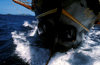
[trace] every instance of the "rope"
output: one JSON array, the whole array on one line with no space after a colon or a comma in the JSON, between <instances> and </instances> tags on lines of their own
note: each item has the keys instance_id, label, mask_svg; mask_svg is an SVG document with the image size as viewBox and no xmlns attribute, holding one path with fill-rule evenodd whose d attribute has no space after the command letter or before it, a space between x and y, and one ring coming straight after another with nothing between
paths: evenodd
<instances>
[{"instance_id":1,"label":"rope","mask_svg":"<svg viewBox=\"0 0 100 65\"><path fill-rule=\"evenodd\" d=\"M50 10L37 16L36 18L40 18L53 13L57 12L57 8Z\"/></svg>"},{"instance_id":2,"label":"rope","mask_svg":"<svg viewBox=\"0 0 100 65\"><path fill-rule=\"evenodd\" d=\"M82 24L79 22L81 21L79 21L75 18L69 13L63 9L62 8L62 13L69 18L79 25L87 31L89 32L89 29ZM50 10L41 14L36 17L36 18L40 18L53 13L57 12L57 8ZM17 2L17 0L12 0L15 2L31 10L32 10L32 7L29 6L22 3ZM16 7L14 3L12 3L15 7ZM24 0L26 1L28 0Z\"/></svg>"},{"instance_id":3,"label":"rope","mask_svg":"<svg viewBox=\"0 0 100 65\"><path fill-rule=\"evenodd\" d=\"M77 23L79 25L84 29L89 32L89 29L82 24L79 22L81 21L79 21L75 18L69 13L63 9L62 10L62 14L63 14L72 20L73 20L73 22ZM53 13L57 12L57 8L55 9L53 9L41 14L36 17L39 18L40 18Z\"/></svg>"},{"instance_id":4,"label":"rope","mask_svg":"<svg viewBox=\"0 0 100 65\"><path fill-rule=\"evenodd\" d=\"M52 56L53 56L52 51L50 51L50 55L48 61L47 59L46 65L48 65L50 60L51 60Z\"/></svg>"},{"instance_id":5,"label":"rope","mask_svg":"<svg viewBox=\"0 0 100 65\"><path fill-rule=\"evenodd\" d=\"M22 13L16 6L13 1L11 1L12 5L16 8L17 11L19 11L19 13Z\"/></svg>"}]
</instances>

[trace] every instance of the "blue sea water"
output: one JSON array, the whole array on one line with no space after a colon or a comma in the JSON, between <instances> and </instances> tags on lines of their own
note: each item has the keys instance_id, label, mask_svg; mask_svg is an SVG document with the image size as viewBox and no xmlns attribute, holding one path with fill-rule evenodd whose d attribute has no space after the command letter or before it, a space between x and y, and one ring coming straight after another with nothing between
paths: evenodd
<instances>
[{"instance_id":1,"label":"blue sea water","mask_svg":"<svg viewBox=\"0 0 100 65\"><path fill-rule=\"evenodd\" d=\"M37 22L34 16L30 16L14 15L0 15L0 65L45 65L50 55L50 51L47 49L42 48L37 45L41 43L36 44L34 41L39 39L37 35L35 35L36 31L37 31L37 27L38 21ZM100 65L100 27L99 25L95 25L87 35L84 35L83 41L81 46L79 48L75 49L71 49L68 51L62 53L60 52L56 52L52 57L48 65Z\"/></svg>"},{"instance_id":2,"label":"blue sea water","mask_svg":"<svg viewBox=\"0 0 100 65\"><path fill-rule=\"evenodd\" d=\"M11 32L16 31L23 31L24 32L28 30L26 29L22 26L25 21L28 21L30 23L34 20L35 21L36 20L34 16L28 16L14 15L0 15L0 65L27 65L27 63L24 63L15 53L16 46L13 42L13 40Z\"/></svg>"}]
</instances>

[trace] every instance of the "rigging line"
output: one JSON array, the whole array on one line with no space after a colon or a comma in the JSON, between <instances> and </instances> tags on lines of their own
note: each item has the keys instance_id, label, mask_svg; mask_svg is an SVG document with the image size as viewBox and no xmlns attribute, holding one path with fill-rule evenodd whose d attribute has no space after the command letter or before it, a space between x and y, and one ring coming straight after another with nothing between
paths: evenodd
<instances>
[{"instance_id":1,"label":"rigging line","mask_svg":"<svg viewBox=\"0 0 100 65\"><path fill-rule=\"evenodd\" d=\"M75 18L69 13L63 9L62 8L62 13L66 16L72 20L73 20L73 22L77 23L79 25L84 29L89 32L89 29L86 27L81 23L79 22L81 21L79 21Z\"/></svg>"},{"instance_id":2,"label":"rigging line","mask_svg":"<svg viewBox=\"0 0 100 65\"><path fill-rule=\"evenodd\" d=\"M27 1L29 0L23 0L24 2L22 3L27 3L25 4L30 5L31 3Z\"/></svg>"},{"instance_id":3,"label":"rigging line","mask_svg":"<svg viewBox=\"0 0 100 65\"><path fill-rule=\"evenodd\" d=\"M12 0L11 2L13 6L14 4L14 8L15 7L17 11L19 11L19 13L22 13L22 11L20 11L16 6Z\"/></svg>"},{"instance_id":4,"label":"rigging line","mask_svg":"<svg viewBox=\"0 0 100 65\"><path fill-rule=\"evenodd\" d=\"M41 14L36 17L36 18L40 18L53 13L57 12L57 8L50 10Z\"/></svg>"},{"instance_id":5,"label":"rigging line","mask_svg":"<svg viewBox=\"0 0 100 65\"><path fill-rule=\"evenodd\" d=\"M89 29L86 27L81 23L80 22L79 20L78 20L69 13L63 9L62 10L62 14L66 16L72 20L73 20L73 22L77 23L79 25L84 29L89 32ZM57 12L57 8L50 10L41 14L36 17L36 18L40 18L53 13Z\"/></svg>"}]
</instances>

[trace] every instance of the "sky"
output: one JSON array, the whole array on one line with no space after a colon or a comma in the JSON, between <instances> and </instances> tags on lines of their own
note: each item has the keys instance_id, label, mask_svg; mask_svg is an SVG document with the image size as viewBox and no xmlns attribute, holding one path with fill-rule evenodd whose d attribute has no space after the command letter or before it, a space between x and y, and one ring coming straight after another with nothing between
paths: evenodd
<instances>
[{"instance_id":1,"label":"sky","mask_svg":"<svg viewBox=\"0 0 100 65\"><path fill-rule=\"evenodd\" d=\"M27 15L27 14L35 16L33 15L35 15L34 12L33 12L30 10L20 5L15 3L11 0L0 0L0 14L12 14L16 15L23 14ZM15 5L15 6L14 7L14 5Z\"/></svg>"}]
</instances>

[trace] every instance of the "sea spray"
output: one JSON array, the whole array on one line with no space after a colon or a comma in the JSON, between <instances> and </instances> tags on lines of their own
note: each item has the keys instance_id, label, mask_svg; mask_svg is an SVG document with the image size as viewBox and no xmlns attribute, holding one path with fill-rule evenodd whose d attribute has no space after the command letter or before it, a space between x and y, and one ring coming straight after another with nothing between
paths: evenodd
<instances>
[{"instance_id":1,"label":"sea spray","mask_svg":"<svg viewBox=\"0 0 100 65\"><path fill-rule=\"evenodd\" d=\"M29 28L33 28L30 30L28 30L27 34L26 32L16 31L12 32L12 37L14 41L13 41L16 46L15 54L16 54L26 62L30 65L45 65L47 60L48 60L49 56L49 54L50 54L48 49L41 48L34 46L36 44L33 42L31 42L35 39L33 38L34 39L30 41L29 39L31 39L31 37L35 37L34 36L37 31L37 24L34 20L31 25L30 23L29 25L28 21L25 21L23 25L26 29L28 27Z\"/></svg>"},{"instance_id":2,"label":"sea spray","mask_svg":"<svg viewBox=\"0 0 100 65\"><path fill-rule=\"evenodd\" d=\"M49 64L47 65L99 65L100 63L99 64L100 60L100 43L99 45L100 37L100 31L97 31L93 30L91 31L86 35L84 35L82 44L79 48L75 49L72 49L68 51L62 53L58 52L54 54L50 60ZM18 34L18 31L16 31L12 32L12 37L14 41L14 44L18 45L17 46L15 52L16 54L26 62L27 62L31 65L45 65L47 60L48 60L50 54L49 50L42 48L41 48L34 46L30 46L30 44L34 44L35 43L30 43L30 41L26 38L28 37L32 37L32 36L34 37L37 27L35 28L34 24L32 28L32 24L30 24L26 21L28 23L24 23L24 25L22 25L26 28L29 27L33 29L29 30L28 31L27 35L25 32L21 32L21 30ZM31 36L31 33L35 33L33 34Z\"/></svg>"}]
</instances>

